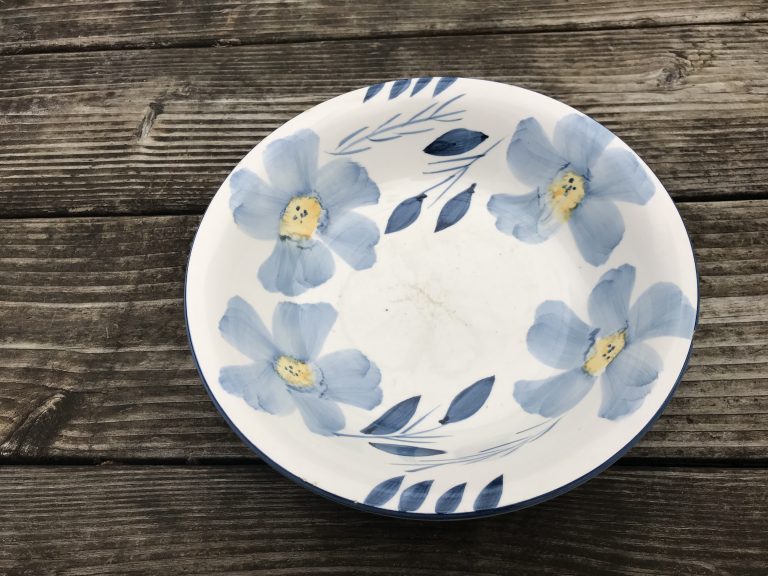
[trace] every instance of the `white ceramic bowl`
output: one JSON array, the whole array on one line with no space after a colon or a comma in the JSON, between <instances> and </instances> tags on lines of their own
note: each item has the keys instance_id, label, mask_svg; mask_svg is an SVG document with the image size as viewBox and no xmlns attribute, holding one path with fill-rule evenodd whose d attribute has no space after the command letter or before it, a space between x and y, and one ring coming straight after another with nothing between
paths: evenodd
<instances>
[{"instance_id":1,"label":"white ceramic bowl","mask_svg":"<svg viewBox=\"0 0 768 576\"><path fill-rule=\"evenodd\" d=\"M476 79L422 78L389 82L344 94L295 117L260 143L237 165L215 196L199 228L189 261L185 302L190 344L211 399L243 441L279 471L310 489L338 501L373 512L421 518L476 517L520 508L562 493L610 465L646 432L673 394L690 352L699 295L694 258L684 226L670 197L650 170L624 143L599 124L562 103L520 88Z\"/></svg>"}]
</instances>

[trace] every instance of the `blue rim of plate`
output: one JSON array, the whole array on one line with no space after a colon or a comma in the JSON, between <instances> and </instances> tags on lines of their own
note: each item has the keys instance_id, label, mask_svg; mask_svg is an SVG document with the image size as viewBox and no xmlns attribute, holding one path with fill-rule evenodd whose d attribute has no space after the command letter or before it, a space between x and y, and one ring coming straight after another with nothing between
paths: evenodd
<instances>
[{"instance_id":1,"label":"blue rim of plate","mask_svg":"<svg viewBox=\"0 0 768 576\"><path fill-rule=\"evenodd\" d=\"M267 456L253 443L244 434L228 416L216 399L202 372L194 347L189 328L187 299L189 262L199 235L199 224L190 248L185 274L184 305L185 327L189 346L196 369L207 393L220 415L246 446L271 467L285 477L302 487L329 500L351 508L382 516L413 520L450 521L491 517L523 509L546 501L566 493L600 474L621 458L651 429L668 405L685 373L691 357L696 330L699 322L701 294L700 296L698 264L692 241L678 210L675 205L675 211L686 233L695 269L697 292L694 327L685 360L669 393L655 414L651 417L642 430L612 456L594 469L578 478L551 491L533 498L501 507L476 511L446 514L432 513L415 513L384 509L348 499L322 489L302 479L278 464ZM201 223L208 211L208 207L201 218ZM664 193L669 194L664 186Z\"/></svg>"}]
</instances>

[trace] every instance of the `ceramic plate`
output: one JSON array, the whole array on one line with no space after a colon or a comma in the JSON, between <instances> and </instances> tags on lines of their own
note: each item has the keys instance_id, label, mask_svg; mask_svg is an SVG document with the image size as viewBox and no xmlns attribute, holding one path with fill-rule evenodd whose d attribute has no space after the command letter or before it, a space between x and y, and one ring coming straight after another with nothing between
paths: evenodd
<instances>
[{"instance_id":1,"label":"ceramic plate","mask_svg":"<svg viewBox=\"0 0 768 576\"><path fill-rule=\"evenodd\" d=\"M698 289L693 253L684 226L666 190L636 154L605 127L562 103L524 89L486 81L445 77L397 80L346 93L297 116L257 145L234 169L215 196L199 228L189 262L185 302L190 343L208 392L230 425L251 448L288 477L332 499L373 512L423 518L474 517L512 510L555 496L598 473L625 452L653 423L671 396L689 355L697 313Z\"/></svg>"}]
</instances>

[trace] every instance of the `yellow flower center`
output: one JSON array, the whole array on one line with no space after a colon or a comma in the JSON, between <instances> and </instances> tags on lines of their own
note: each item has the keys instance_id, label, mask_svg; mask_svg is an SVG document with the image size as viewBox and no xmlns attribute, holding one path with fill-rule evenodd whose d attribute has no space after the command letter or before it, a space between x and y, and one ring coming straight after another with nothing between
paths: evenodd
<instances>
[{"instance_id":1,"label":"yellow flower center","mask_svg":"<svg viewBox=\"0 0 768 576\"><path fill-rule=\"evenodd\" d=\"M625 330L621 330L610 335L604 338L600 338L595 342L591 353L585 362L583 366L584 371L593 376L597 375L605 369L616 357L624 348L626 344Z\"/></svg>"},{"instance_id":2,"label":"yellow flower center","mask_svg":"<svg viewBox=\"0 0 768 576\"><path fill-rule=\"evenodd\" d=\"M303 240L307 240L312 237L316 230L323 212L322 206L316 198L309 196L296 196L290 200L282 215L280 222L279 231L280 236L284 238L289 238L298 241Z\"/></svg>"},{"instance_id":3,"label":"yellow flower center","mask_svg":"<svg viewBox=\"0 0 768 576\"><path fill-rule=\"evenodd\" d=\"M311 388L315 383L315 378L313 370L307 363L299 361L292 357L283 355L279 357L275 364L275 368L279 376L290 385L296 388Z\"/></svg>"},{"instance_id":4,"label":"yellow flower center","mask_svg":"<svg viewBox=\"0 0 768 576\"><path fill-rule=\"evenodd\" d=\"M584 198L585 192L584 177L572 171L566 171L553 180L548 189L550 197L550 203L555 214L563 221L567 221L570 217L572 212Z\"/></svg>"}]
</instances>

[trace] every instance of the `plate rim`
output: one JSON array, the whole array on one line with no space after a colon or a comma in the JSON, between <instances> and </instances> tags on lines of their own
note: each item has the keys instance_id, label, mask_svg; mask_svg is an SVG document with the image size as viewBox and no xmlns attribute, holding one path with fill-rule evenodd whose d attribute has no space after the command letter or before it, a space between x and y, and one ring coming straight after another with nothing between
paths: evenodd
<instances>
[{"instance_id":1,"label":"plate rim","mask_svg":"<svg viewBox=\"0 0 768 576\"><path fill-rule=\"evenodd\" d=\"M585 474L553 490L526 500L494 508L448 514L411 512L381 508L353 500L321 488L299 477L264 454L235 424L217 400L202 371L192 339L189 321L189 265L200 235L200 228L210 209L212 198L202 216L194 235L187 258L184 282L184 310L185 332L195 368L206 392L218 412L230 428L244 444L264 462L281 475L303 488L326 499L353 509L381 516L412 520L439 521L451 521L486 518L520 510L539 504L562 495L594 478L610 467L622 457L653 427L672 399L688 367L692 354L694 338L699 325L701 297L699 268L693 242L678 209L667 189L662 182L662 189L673 202L672 206L685 231L694 267L696 299L693 329L691 333L689 346L683 363L673 385L658 409L638 433L608 459ZM519 88L556 102L562 101L530 89L507 83L484 79L458 76L456 80L475 80ZM334 99L367 87L363 86L326 99L306 110L308 110ZM630 149L658 180L658 176L631 147ZM275 131L274 130L253 146L251 150ZM592 118L577 108L565 104L578 112ZM380 81L386 84L391 79Z\"/></svg>"}]
</instances>

